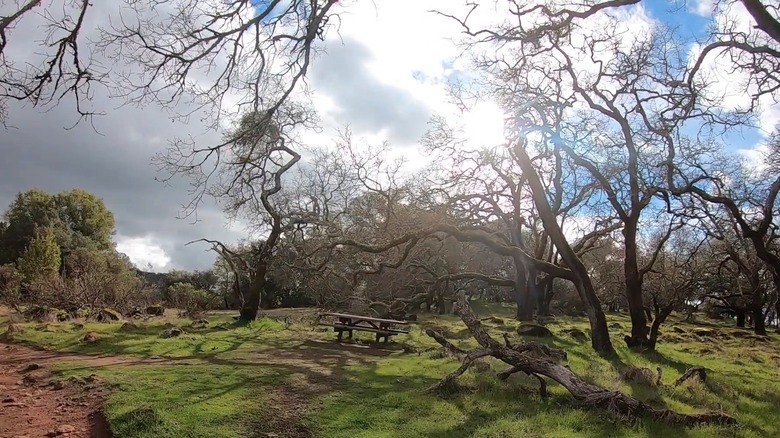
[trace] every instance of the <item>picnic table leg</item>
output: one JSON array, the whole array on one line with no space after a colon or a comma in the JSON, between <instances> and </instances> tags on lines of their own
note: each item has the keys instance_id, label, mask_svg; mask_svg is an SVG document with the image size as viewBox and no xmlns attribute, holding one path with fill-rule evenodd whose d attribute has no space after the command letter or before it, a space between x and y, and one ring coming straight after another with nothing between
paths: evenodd
<instances>
[{"instance_id":1,"label":"picnic table leg","mask_svg":"<svg viewBox=\"0 0 780 438\"><path fill-rule=\"evenodd\" d=\"M353 337L353 330L349 330L348 333L348 339L350 339L350 341Z\"/></svg>"},{"instance_id":2,"label":"picnic table leg","mask_svg":"<svg viewBox=\"0 0 780 438\"><path fill-rule=\"evenodd\" d=\"M338 341L342 341L343 331L344 330L337 330L338 334L337 339Z\"/></svg>"}]
</instances>

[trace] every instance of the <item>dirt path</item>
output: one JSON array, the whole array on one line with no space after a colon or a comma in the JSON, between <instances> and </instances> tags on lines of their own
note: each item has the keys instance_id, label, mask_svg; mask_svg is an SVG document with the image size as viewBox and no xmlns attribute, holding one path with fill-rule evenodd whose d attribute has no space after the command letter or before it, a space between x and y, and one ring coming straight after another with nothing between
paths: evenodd
<instances>
[{"instance_id":1,"label":"dirt path","mask_svg":"<svg viewBox=\"0 0 780 438\"><path fill-rule=\"evenodd\" d=\"M265 426L283 433L277 436L302 437L311 436L297 424L305 408L306 395L329 383L335 369L346 364L374 361L379 357L389 355L391 351L355 345L318 341L305 341L289 348L250 352L239 358L228 360L217 358L174 358L90 355L55 352L0 341L0 438L28 438L51 437L84 438L107 438L111 436L108 426L100 410L107 394L96 377L63 380L51 371L50 365L60 362L76 362L88 367L199 363L258 363L292 366L301 376L294 387L276 388L274 395L276 409L263 415L267 422Z\"/></svg>"},{"instance_id":2,"label":"dirt path","mask_svg":"<svg viewBox=\"0 0 780 438\"><path fill-rule=\"evenodd\" d=\"M72 438L106 438L111 436L106 423L100 411L105 393L98 380L94 378L63 380L54 375L47 365L56 360L57 354L20 346L0 343L0 438L23 438L54 437L58 436Z\"/></svg>"}]
</instances>

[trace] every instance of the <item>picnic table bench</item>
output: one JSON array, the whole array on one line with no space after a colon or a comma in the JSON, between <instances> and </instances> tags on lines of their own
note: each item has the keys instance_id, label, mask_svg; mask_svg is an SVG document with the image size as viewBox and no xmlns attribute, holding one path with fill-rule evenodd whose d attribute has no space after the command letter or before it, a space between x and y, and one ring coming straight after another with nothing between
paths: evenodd
<instances>
[{"instance_id":1,"label":"picnic table bench","mask_svg":"<svg viewBox=\"0 0 780 438\"><path fill-rule=\"evenodd\" d=\"M399 334L408 334L409 330L397 327L407 325L408 321L403 321L340 313L327 312L320 314L320 317L332 317L338 320L336 322L326 323L320 322L319 325L333 327L334 331L338 333L337 339L341 342L344 332L348 332L348 339L352 339L353 331L363 331L375 333L377 342L383 338L386 344L390 337Z\"/></svg>"}]
</instances>

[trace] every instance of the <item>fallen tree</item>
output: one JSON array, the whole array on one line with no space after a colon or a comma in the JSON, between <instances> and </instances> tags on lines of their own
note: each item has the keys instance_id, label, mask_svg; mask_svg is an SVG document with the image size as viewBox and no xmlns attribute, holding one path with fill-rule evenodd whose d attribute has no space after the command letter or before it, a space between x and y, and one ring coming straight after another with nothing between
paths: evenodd
<instances>
[{"instance_id":1,"label":"fallen tree","mask_svg":"<svg viewBox=\"0 0 780 438\"><path fill-rule=\"evenodd\" d=\"M468 351L464 351L454 346L441 335L432 330L428 330L428 335L432 337L449 352L462 360L462 366L443 377L444 378L430 389L436 391L449 390L456 386L455 379L464 373L479 359L490 356L502 361L511 366L507 370L497 374L502 381L518 371L536 377L540 382L542 395L546 394L546 384L544 378L549 378L565 387L576 400L591 408L605 410L629 418L647 417L669 424L689 426L706 423L735 424L736 419L722 413L685 414L666 409L656 409L645 403L621 392L600 387L583 380L561 362L566 357L564 351L533 342L524 342L512 345L506 336L503 345L491 337L468 305L465 297L462 293L455 305L455 312L464 322L480 346Z\"/></svg>"}]
</instances>

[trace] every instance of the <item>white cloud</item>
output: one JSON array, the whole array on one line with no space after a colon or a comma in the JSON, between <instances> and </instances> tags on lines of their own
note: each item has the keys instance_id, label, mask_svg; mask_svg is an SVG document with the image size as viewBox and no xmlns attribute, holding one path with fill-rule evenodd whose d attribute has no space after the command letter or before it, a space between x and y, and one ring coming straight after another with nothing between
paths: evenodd
<instances>
[{"instance_id":1,"label":"white cloud","mask_svg":"<svg viewBox=\"0 0 780 438\"><path fill-rule=\"evenodd\" d=\"M698 15L703 17L707 17L712 16L715 10L716 5L714 0L693 0L689 6L689 10L694 13Z\"/></svg>"},{"instance_id":2,"label":"white cloud","mask_svg":"<svg viewBox=\"0 0 780 438\"><path fill-rule=\"evenodd\" d=\"M117 236L117 250L122 253L126 254L135 265L140 269L146 269L147 265L151 265L154 271L161 271L169 267L171 258L162 247L157 244L152 236L135 237L121 236Z\"/></svg>"}]
</instances>

